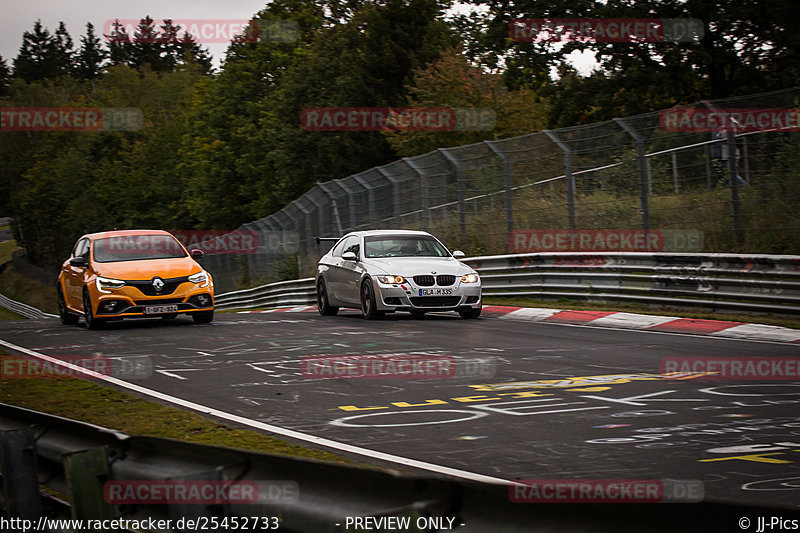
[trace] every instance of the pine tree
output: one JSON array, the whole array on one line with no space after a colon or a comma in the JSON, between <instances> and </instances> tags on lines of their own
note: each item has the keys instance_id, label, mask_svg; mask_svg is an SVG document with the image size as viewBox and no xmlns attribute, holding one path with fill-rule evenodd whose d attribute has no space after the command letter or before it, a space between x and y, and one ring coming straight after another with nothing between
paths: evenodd
<instances>
[{"instance_id":1,"label":"pine tree","mask_svg":"<svg viewBox=\"0 0 800 533\"><path fill-rule=\"evenodd\" d=\"M0 55L0 97L5 97L8 93L8 88L10 84L11 80L11 73L5 59Z\"/></svg>"},{"instance_id":2,"label":"pine tree","mask_svg":"<svg viewBox=\"0 0 800 533\"><path fill-rule=\"evenodd\" d=\"M131 56L130 60L131 66L138 67L148 65L151 70L156 71L172 70L169 59L165 60L164 47L164 39L156 27L154 20L150 16L141 19L133 36L131 51Z\"/></svg>"},{"instance_id":3,"label":"pine tree","mask_svg":"<svg viewBox=\"0 0 800 533\"><path fill-rule=\"evenodd\" d=\"M116 19L112 24L110 34L104 36L108 42L108 56L110 65L130 65L131 59L131 40L123 25Z\"/></svg>"},{"instance_id":4,"label":"pine tree","mask_svg":"<svg viewBox=\"0 0 800 533\"><path fill-rule=\"evenodd\" d=\"M59 65L62 73L66 74L74 72L74 58L76 54L74 47L73 41L66 28L64 22L59 22L59 25L54 34L53 43L53 54L54 59Z\"/></svg>"},{"instance_id":5,"label":"pine tree","mask_svg":"<svg viewBox=\"0 0 800 533\"><path fill-rule=\"evenodd\" d=\"M109 54L102 48L100 40L94 33L94 27L90 22L86 24L86 34L81 37L81 46L76 56L76 76L82 79L93 79L97 78L102 74L103 68L103 62Z\"/></svg>"},{"instance_id":6,"label":"pine tree","mask_svg":"<svg viewBox=\"0 0 800 533\"><path fill-rule=\"evenodd\" d=\"M36 20L32 32L23 32L23 41L18 54L14 61L14 76L29 82L50 78L54 78L70 72L72 66L71 62L72 42L62 22L54 35L41 25L41 20Z\"/></svg>"}]
</instances>

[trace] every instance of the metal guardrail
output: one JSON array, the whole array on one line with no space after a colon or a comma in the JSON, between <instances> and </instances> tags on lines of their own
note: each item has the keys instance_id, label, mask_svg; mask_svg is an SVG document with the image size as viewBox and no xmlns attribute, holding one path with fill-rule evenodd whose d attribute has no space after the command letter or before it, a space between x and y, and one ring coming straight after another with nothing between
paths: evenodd
<instances>
[{"instance_id":1,"label":"metal guardrail","mask_svg":"<svg viewBox=\"0 0 800 533\"><path fill-rule=\"evenodd\" d=\"M513 296L575 299L595 301L620 301L673 306L700 307L713 310L733 310L790 314L800 313L800 256L724 254L656 253L536 253L530 254L477 257L464 260L481 274L484 297Z\"/></svg>"},{"instance_id":2,"label":"metal guardrail","mask_svg":"<svg viewBox=\"0 0 800 533\"><path fill-rule=\"evenodd\" d=\"M267 307L276 307L292 305L309 305L316 302L316 296L314 278L305 278L296 280L273 283L254 288L226 293L215 296L215 308L220 309Z\"/></svg>"},{"instance_id":3,"label":"metal guardrail","mask_svg":"<svg viewBox=\"0 0 800 533\"><path fill-rule=\"evenodd\" d=\"M464 533L616 531L708 531L740 516L795 515L795 510L710 502L659 505L595 504L522 504L511 501L508 485L479 483L444 477L423 476L374 467L369 468L230 449L150 437L136 437L92 425L0 403L0 508L0 518L16 518L38 522L39 517L91 520L172 520L169 528L157 531L190 531L198 528L178 526L189 519L221 519L235 517L275 517L271 529L286 532L330 533L365 529L348 527L347 517L408 517L410 528L380 528L387 531L410 532L457 530ZM199 485L223 482L273 487L289 483L295 490L277 494L267 490L256 490L248 503L230 502L219 504L150 503L120 504L110 501L106 483L124 485L124 481L165 483L188 482ZM420 519L432 525L437 518L441 527L417 528ZM224 531L226 527L209 527L205 530Z\"/></svg>"},{"instance_id":4,"label":"metal guardrail","mask_svg":"<svg viewBox=\"0 0 800 533\"><path fill-rule=\"evenodd\" d=\"M800 314L800 256L726 254L656 253L584 253L563 252L473 257L462 260L480 272L484 297L532 297L546 299L560 298L596 301L622 301L646 304L704 308L709 310L764 312L784 314ZM287 305L309 305L315 303L314 278L305 278L300 280L270 284L252 289L222 294L216 299L218 308L248 308Z\"/></svg>"},{"instance_id":5,"label":"metal guardrail","mask_svg":"<svg viewBox=\"0 0 800 533\"><path fill-rule=\"evenodd\" d=\"M0 306L16 313L30 319L54 318L58 316L44 312L36 308L9 298L1 294L0 295Z\"/></svg>"}]
</instances>

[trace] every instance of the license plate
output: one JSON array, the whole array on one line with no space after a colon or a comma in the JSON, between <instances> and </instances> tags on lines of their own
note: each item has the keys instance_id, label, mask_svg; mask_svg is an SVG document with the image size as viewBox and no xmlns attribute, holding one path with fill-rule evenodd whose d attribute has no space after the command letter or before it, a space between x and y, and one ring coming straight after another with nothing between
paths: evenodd
<instances>
[{"instance_id":1,"label":"license plate","mask_svg":"<svg viewBox=\"0 0 800 533\"><path fill-rule=\"evenodd\" d=\"M178 312L178 305L158 305L156 306L148 306L144 307L144 314L155 314L174 313Z\"/></svg>"},{"instance_id":2,"label":"license plate","mask_svg":"<svg viewBox=\"0 0 800 533\"><path fill-rule=\"evenodd\" d=\"M448 296L453 294L453 289L419 289L419 296Z\"/></svg>"}]
</instances>

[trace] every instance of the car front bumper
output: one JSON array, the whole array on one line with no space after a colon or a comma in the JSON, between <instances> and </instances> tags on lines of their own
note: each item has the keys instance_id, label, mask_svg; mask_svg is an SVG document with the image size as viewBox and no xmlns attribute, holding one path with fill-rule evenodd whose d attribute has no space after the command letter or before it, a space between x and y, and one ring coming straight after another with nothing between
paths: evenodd
<instances>
[{"instance_id":1,"label":"car front bumper","mask_svg":"<svg viewBox=\"0 0 800 533\"><path fill-rule=\"evenodd\" d=\"M147 317L190 313L214 310L213 286L202 287L190 282L185 282L178 286L171 294L160 296L150 296L144 294L134 287L128 286L113 290L109 293L100 293L95 290L92 296L95 317L106 319L120 318Z\"/></svg>"},{"instance_id":2,"label":"car front bumper","mask_svg":"<svg viewBox=\"0 0 800 533\"><path fill-rule=\"evenodd\" d=\"M481 287L480 283L457 283L448 287L420 287L410 282L388 285L374 280L373 284L375 291L377 309L383 311L403 311L416 312L439 311L466 311L480 308L482 304ZM428 290L434 294L427 294Z\"/></svg>"}]
</instances>

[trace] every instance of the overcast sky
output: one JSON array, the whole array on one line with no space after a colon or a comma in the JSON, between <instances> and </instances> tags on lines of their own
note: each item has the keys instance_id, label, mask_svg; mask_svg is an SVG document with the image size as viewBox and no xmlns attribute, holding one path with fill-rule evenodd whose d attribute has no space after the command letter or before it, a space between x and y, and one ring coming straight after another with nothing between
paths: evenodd
<instances>
[{"instance_id":1,"label":"overcast sky","mask_svg":"<svg viewBox=\"0 0 800 533\"><path fill-rule=\"evenodd\" d=\"M77 0L71 2L63 0L0 0L2 4L2 15L0 19L0 54L10 68L21 47L23 32L31 30L37 18L52 34L56 29L60 21L64 22L76 48L80 47L80 38L85 32L86 22L92 22L97 36L103 39L104 28L115 19L134 21L149 15L159 23L164 19L195 21L217 21L224 24L228 22L247 21L267 4L266 0ZM207 48L214 58L214 65L218 66L228 46L226 42L205 42L199 38L203 47ZM587 74L595 64L590 54L575 53L572 57L573 63L582 73ZM222 39L209 39L215 41Z\"/></svg>"},{"instance_id":2,"label":"overcast sky","mask_svg":"<svg viewBox=\"0 0 800 533\"><path fill-rule=\"evenodd\" d=\"M2 0L2 14L0 18L0 53L10 67L21 46L23 32L31 30L35 21L39 18L45 27L54 32L60 21L64 21L77 49L80 43L80 38L85 32L85 24L90 21L95 27L95 33L102 39L103 28L107 21L118 19L139 19L149 15L158 22L166 18L177 20L216 20L227 21L247 20L266 5L266 0L83 0L67 1L61 0ZM214 55L216 65L227 48L227 43L201 43Z\"/></svg>"}]
</instances>

